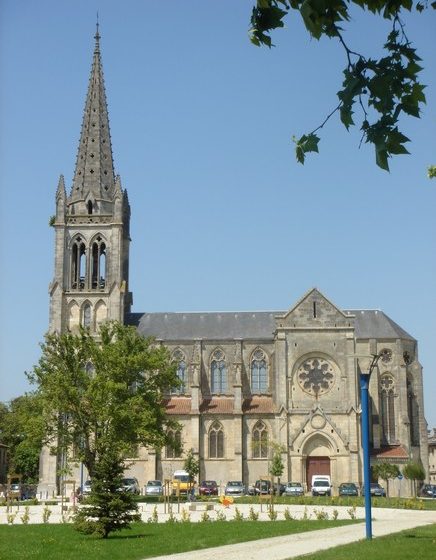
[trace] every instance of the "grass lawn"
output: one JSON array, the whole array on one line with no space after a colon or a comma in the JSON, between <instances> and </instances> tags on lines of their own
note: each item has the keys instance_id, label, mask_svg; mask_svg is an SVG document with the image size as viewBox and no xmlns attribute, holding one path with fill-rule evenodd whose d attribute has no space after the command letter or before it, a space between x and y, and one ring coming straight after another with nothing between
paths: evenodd
<instances>
[{"instance_id":1,"label":"grass lawn","mask_svg":"<svg viewBox=\"0 0 436 560\"><path fill-rule=\"evenodd\" d=\"M369 558L373 560L411 560L424 559L428 560L436 558L436 524L413 528L412 529L384 537L380 537L371 541L361 541L313 554L298 557L305 560L368 560Z\"/></svg>"},{"instance_id":2,"label":"grass lawn","mask_svg":"<svg viewBox=\"0 0 436 560\"><path fill-rule=\"evenodd\" d=\"M208 522L202 523L148 524L134 524L132 529L112 534L105 540L83 535L75 531L71 525L61 524L21 525L0 525L0 558L19 560L107 560L137 560L144 558L253 540L332 527L352 523L352 520L334 521L324 521L320 520L300 521L292 520L271 522L249 521Z\"/></svg>"}]
</instances>

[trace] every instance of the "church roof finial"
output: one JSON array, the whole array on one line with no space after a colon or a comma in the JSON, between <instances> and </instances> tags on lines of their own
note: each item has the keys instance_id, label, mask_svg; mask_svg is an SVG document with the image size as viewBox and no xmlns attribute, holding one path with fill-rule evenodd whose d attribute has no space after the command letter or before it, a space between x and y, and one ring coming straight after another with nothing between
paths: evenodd
<instances>
[{"instance_id":1,"label":"church roof finial","mask_svg":"<svg viewBox=\"0 0 436 560\"><path fill-rule=\"evenodd\" d=\"M97 10L96 29L96 33L94 37L95 41L95 46L94 53L100 53L100 42L99 44L100 39L99 26L98 12Z\"/></svg>"}]
</instances>

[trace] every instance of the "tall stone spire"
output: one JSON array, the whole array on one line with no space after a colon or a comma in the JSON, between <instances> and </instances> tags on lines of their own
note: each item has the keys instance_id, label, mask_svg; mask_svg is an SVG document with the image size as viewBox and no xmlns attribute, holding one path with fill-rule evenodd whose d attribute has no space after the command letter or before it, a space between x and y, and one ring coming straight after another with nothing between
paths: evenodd
<instances>
[{"instance_id":1,"label":"tall stone spire","mask_svg":"<svg viewBox=\"0 0 436 560\"><path fill-rule=\"evenodd\" d=\"M86 100L77 159L76 164L70 201L74 202L91 198L95 201L104 200L113 200L115 178L111 143L107 105L100 49L100 43L99 24L97 23L93 61Z\"/></svg>"}]
</instances>

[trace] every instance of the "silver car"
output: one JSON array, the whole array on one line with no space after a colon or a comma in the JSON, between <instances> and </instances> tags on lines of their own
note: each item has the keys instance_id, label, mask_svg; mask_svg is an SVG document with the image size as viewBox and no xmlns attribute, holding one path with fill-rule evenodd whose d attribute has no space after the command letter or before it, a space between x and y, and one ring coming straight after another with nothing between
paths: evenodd
<instances>
[{"instance_id":1,"label":"silver car","mask_svg":"<svg viewBox=\"0 0 436 560\"><path fill-rule=\"evenodd\" d=\"M122 481L122 487L119 489L125 492L134 494L139 495L140 493L140 489L138 481L136 478L123 478Z\"/></svg>"},{"instance_id":2,"label":"silver car","mask_svg":"<svg viewBox=\"0 0 436 560\"><path fill-rule=\"evenodd\" d=\"M225 489L225 495L236 496L241 496L245 494L245 487L242 481L229 481L226 486Z\"/></svg>"},{"instance_id":3,"label":"silver car","mask_svg":"<svg viewBox=\"0 0 436 560\"><path fill-rule=\"evenodd\" d=\"M304 489L301 483L299 482L288 482L285 486L284 490L283 495L290 496L303 496L304 494Z\"/></svg>"},{"instance_id":4,"label":"silver car","mask_svg":"<svg viewBox=\"0 0 436 560\"><path fill-rule=\"evenodd\" d=\"M159 480L151 480L147 482L145 489L145 495L149 497L154 497L163 495L163 486L161 481Z\"/></svg>"}]
</instances>

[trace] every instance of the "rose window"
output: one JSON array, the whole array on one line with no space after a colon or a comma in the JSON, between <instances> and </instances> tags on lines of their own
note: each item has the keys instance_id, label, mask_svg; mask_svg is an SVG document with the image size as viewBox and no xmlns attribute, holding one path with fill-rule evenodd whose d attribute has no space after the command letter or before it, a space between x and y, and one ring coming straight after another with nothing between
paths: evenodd
<instances>
[{"instance_id":1,"label":"rose window","mask_svg":"<svg viewBox=\"0 0 436 560\"><path fill-rule=\"evenodd\" d=\"M333 387L335 376L335 371L333 365L323 358L309 358L299 368L297 374L298 383L304 391L317 397L328 392Z\"/></svg>"}]
</instances>

